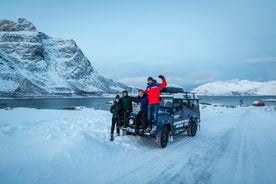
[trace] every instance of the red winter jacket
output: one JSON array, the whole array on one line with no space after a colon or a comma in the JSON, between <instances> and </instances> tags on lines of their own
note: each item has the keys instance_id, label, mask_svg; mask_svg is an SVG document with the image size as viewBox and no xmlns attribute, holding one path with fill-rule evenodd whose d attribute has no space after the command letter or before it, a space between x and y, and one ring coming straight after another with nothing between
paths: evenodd
<instances>
[{"instance_id":1,"label":"red winter jacket","mask_svg":"<svg viewBox=\"0 0 276 184\"><path fill-rule=\"evenodd\" d=\"M165 87L166 87L167 83L165 77L164 79L163 77L162 82L159 86L152 87L154 88L149 89L146 91L145 91L148 95L148 104L159 104L160 102L159 97L160 99L160 90Z\"/></svg>"}]
</instances>

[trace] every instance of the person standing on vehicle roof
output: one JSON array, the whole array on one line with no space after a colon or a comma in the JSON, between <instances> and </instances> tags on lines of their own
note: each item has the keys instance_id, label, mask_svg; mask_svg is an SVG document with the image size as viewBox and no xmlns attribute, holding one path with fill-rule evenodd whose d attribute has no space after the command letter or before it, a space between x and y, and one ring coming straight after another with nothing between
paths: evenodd
<instances>
[{"instance_id":1,"label":"person standing on vehicle roof","mask_svg":"<svg viewBox=\"0 0 276 184\"><path fill-rule=\"evenodd\" d=\"M123 114L123 120L124 124L123 125L125 129L127 124L127 119L132 111L133 110L132 107L132 102L134 99L134 97L130 96L128 96L128 94L127 90L125 90L121 93L123 94L123 98L122 96L120 100L122 102Z\"/></svg>"},{"instance_id":2,"label":"person standing on vehicle roof","mask_svg":"<svg viewBox=\"0 0 276 184\"><path fill-rule=\"evenodd\" d=\"M112 113L112 121L110 137L110 141L113 141L114 139L114 129L116 124L117 135L120 135L120 131L119 127L121 120L122 103L121 103L119 95L116 95L115 99L112 103L112 104L110 108L110 112Z\"/></svg>"},{"instance_id":3,"label":"person standing on vehicle roof","mask_svg":"<svg viewBox=\"0 0 276 184\"><path fill-rule=\"evenodd\" d=\"M148 129L152 128L151 127L152 115L153 113L154 124L153 128L150 130L154 131L159 130L160 127L158 125L158 113L160 106L160 91L161 89L166 87L167 86L167 82L164 76L162 75L157 76L162 79L162 83L159 85L153 85L150 87L145 92L148 96ZM152 77L149 77L148 80L148 84L149 84Z\"/></svg>"},{"instance_id":4,"label":"person standing on vehicle roof","mask_svg":"<svg viewBox=\"0 0 276 184\"><path fill-rule=\"evenodd\" d=\"M133 101L137 103L140 103L140 110L135 117L135 134L137 134L139 129L140 124L142 123L143 130L146 130L147 126L148 122L147 124L148 107L148 98L147 94L144 93L144 90L140 89L138 91L138 97L136 97Z\"/></svg>"}]
</instances>

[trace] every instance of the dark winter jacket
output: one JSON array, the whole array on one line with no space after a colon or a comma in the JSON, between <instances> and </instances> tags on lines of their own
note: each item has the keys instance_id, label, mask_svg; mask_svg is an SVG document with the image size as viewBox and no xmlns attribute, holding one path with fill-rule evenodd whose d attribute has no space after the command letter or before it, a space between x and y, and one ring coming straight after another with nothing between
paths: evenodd
<instances>
[{"instance_id":1,"label":"dark winter jacket","mask_svg":"<svg viewBox=\"0 0 276 184\"><path fill-rule=\"evenodd\" d=\"M148 109L148 97L145 93L142 97L139 96L134 99L133 101L137 103L140 103L140 110L144 110L147 111Z\"/></svg>"},{"instance_id":2,"label":"dark winter jacket","mask_svg":"<svg viewBox=\"0 0 276 184\"><path fill-rule=\"evenodd\" d=\"M122 111L122 103L120 102L117 103L115 100L114 105L111 105L110 110L110 111L113 115L112 114L112 118L119 118Z\"/></svg>"},{"instance_id":3,"label":"dark winter jacket","mask_svg":"<svg viewBox=\"0 0 276 184\"><path fill-rule=\"evenodd\" d=\"M124 96L120 98L120 100L122 104L123 110L124 112L128 110L132 111L132 102L134 99L134 97L130 96L126 95L128 96Z\"/></svg>"},{"instance_id":4,"label":"dark winter jacket","mask_svg":"<svg viewBox=\"0 0 276 184\"><path fill-rule=\"evenodd\" d=\"M156 87L160 85L162 83L158 83L154 78L152 84L147 83L146 91L147 90L148 90L154 87Z\"/></svg>"},{"instance_id":5,"label":"dark winter jacket","mask_svg":"<svg viewBox=\"0 0 276 184\"><path fill-rule=\"evenodd\" d=\"M158 86L152 87L154 88L149 89L146 91L145 92L148 96L148 100L150 105L153 104L159 104L160 102L160 90L165 87L166 87L167 83L165 78L163 76L162 81L162 83Z\"/></svg>"}]
</instances>

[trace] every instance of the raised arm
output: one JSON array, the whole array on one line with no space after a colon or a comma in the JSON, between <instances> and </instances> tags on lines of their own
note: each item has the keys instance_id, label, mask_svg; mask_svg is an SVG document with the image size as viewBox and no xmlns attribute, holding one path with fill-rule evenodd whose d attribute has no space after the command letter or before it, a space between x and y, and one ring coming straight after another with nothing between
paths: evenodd
<instances>
[{"instance_id":1,"label":"raised arm","mask_svg":"<svg viewBox=\"0 0 276 184\"><path fill-rule=\"evenodd\" d=\"M164 76L160 75L158 77L162 79L162 83L157 87L160 89L165 88L167 86L167 82Z\"/></svg>"}]
</instances>

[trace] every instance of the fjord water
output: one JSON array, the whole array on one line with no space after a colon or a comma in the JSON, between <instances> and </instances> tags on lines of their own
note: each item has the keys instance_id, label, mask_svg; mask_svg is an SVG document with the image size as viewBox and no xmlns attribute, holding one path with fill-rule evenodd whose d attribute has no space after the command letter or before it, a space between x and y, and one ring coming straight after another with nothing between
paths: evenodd
<instances>
[{"instance_id":1,"label":"fjord water","mask_svg":"<svg viewBox=\"0 0 276 184\"><path fill-rule=\"evenodd\" d=\"M276 105L276 96L200 96L199 99L200 99L200 103L204 103L220 105L232 106L241 105L241 102L243 106L247 106L252 105L253 102L258 100L265 101L263 102L267 105Z\"/></svg>"},{"instance_id":2,"label":"fjord water","mask_svg":"<svg viewBox=\"0 0 276 184\"><path fill-rule=\"evenodd\" d=\"M81 106L89 108L99 109L104 110L108 110L110 106L109 102L113 99L111 98L101 98L97 97L99 98L42 98L22 99L0 99L0 108L4 108L8 107L12 108L23 107L27 108L48 109L61 109L75 107Z\"/></svg>"},{"instance_id":3,"label":"fjord water","mask_svg":"<svg viewBox=\"0 0 276 184\"><path fill-rule=\"evenodd\" d=\"M27 108L48 109L60 109L74 107L82 106L84 107L105 110L109 110L110 102L114 98L106 97L92 97L88 98L48 98L14 99L0 99L0 108L8 108L6 107L14 108L23 107ZM199 98L201 103L214 104L219 105L234 106L238 105L242 102L244 106L252 105L253 102L257 100L264 100L266 105L276 105L276 96L200 96ZM271 101L273 102L268 102L268 100Z\"/></svg>"}]
</instances>

